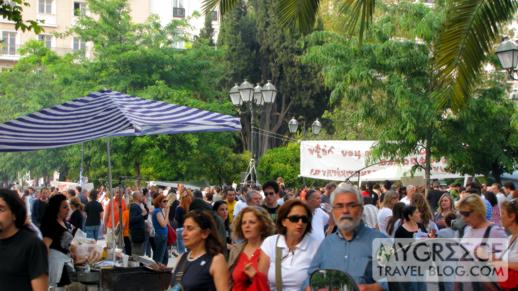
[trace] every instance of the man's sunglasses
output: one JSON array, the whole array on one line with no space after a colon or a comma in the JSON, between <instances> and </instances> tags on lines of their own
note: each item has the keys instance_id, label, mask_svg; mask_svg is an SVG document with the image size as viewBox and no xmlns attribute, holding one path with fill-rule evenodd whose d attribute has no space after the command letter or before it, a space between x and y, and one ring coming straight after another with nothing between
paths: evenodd
<instances>
[{"instance_id":1,"label":"man's sunglasses","mask_svg":"<svg viewBox=\"0 0 518 291\"><path fill-rule=\"evenodd\" d=\"M266 196L268 196L273 195L271 196L275 195L275 192L264 192L265 197Z\"/></svg>"},{"instance_id":2,"label":"man's sunglasses","mask_svg":"<svg viewBox=\"0 0 518 291\"><path fill-rule=\"evenodd\" d=\"M295 223L299 222L301 220L303 221L301 222L307 224L309 220L308 216L304 215L290 215L292 216L288 216L287 218L290 222Z\"/></svg>"}]
</instances>

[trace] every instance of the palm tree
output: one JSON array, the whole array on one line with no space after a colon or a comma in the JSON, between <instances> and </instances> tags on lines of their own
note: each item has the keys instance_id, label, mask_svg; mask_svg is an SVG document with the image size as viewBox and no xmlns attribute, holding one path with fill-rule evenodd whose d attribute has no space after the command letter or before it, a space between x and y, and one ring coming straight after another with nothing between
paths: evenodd
<instances>
[{"instance_id":1,"label":"palm tree","mask_svg":"<svg viewBox=\"0 0 518 291\"><path fill-rule=\"evenodd\" d=\"M444 0L447 10L445 22L435 44L436 48L435 67L439 84L442 89L437 93L438 104L444 108L450 108L454 111L461 110L472 93L479 76L484 60L493 50L494 45L498 40L503 25L510 21L518 8L518 0ZM309 32L314 26L320 5L322 0L278 0L280 5L279 11L282 21L286 25L294 25L303 32ZM348 15L348 26L353 31L358 30L360 42L363 40L365 31L370 27L375 10L376 0L342 0L340 8L341 13ZM204 0L204 11L211 11L219 5L219 9L223 15L232 9L240 0Z\"/></svg>"}]
</instances>

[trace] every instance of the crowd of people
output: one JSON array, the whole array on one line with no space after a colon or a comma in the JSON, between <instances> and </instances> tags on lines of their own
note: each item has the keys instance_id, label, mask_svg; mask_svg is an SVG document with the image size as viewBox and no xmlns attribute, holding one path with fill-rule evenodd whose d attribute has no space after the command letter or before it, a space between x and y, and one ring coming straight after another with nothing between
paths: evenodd
<instances>
[{"instance_id":1,"label":"crowd of people","mask_svg":"<svg viewBox=\"0 0 518 291\"><path fill-rule=\"evenodd\" d=\"M474 182L464 187L454 184L446 188L435 181L429 191L417 186L386 183L363 185L360 189L348 183L330 183L321 188L304 188L296 190L285 187L282 177L258 187L212 187L194 191L181 185L174 189L154 187L148 189L114 188L113 208L110 204L110 194L102 187L88 192L78 188L61 193L56 188L28 189L21 193L9 190L0 190L0 259L9 263L0 265L0 286L8 286L10 290L46 290L47 286L65 286L70 284L67 268L68 264L81 263L71 242L77 230L85 231L87 237L96 240L105 240L108 246L115 237L117 245L124 245L124 252L130 256L149 256L159 263L167 266L172 255L176 257L172 284L172 290L308 290L310 273L322 269L340 270L350 275L362 290L386 290L399 288L403 290L426 289L426 284L393 285L384 280L376 280L369 265L372 255L372 241L377 238L509 238L509 244L504 253L495 259L508 261L509 270L518 271L518 192L512 183L488 186ZM518 276L515 282L507 282L507 287L518 288ZM441 284L440 290L453 290L453 285Z\"/></svg>"}]
</instances>

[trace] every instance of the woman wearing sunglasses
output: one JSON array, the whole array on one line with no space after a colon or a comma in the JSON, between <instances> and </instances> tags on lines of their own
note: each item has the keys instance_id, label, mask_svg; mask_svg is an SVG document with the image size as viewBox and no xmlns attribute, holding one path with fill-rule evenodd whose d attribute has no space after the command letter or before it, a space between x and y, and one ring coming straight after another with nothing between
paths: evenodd
<instances>
[{"instance_id":1,"label":"woman wearing sunglasses","mask_svg":"<svg viewBox=\"0 0 518 291\"><path fill-rule=\"evenodd\" d=\"M276 223L278 234L266 238L261 247L262 252L259 261L259 271L267 274L270 290L274 291L282 288L283 291L291 291L300 290L304 282L307 278L307 271L312 259L316 252L319 246L319 242L310 237L312 215L310 209L305 203L298 199L293 199L285 202L278 210ZM265 266L265 270L261 270L261 266Z\"/></svg>"},{"instance_id":2,"label":"woman wearing sunglasses","mask_svg":"<svg viewBox=\"0 0 518 291\"><path fill-rule=\"evenodd\" d=\"M486 207L480 195L474 194L470 194L458 202L457 207L461 216L466 224L463 237L466 238L507 238L505 231L498 225L492 223L486 219Z\"/></svg>"},{"instance_id":3,"label":"woman wearing sunglasses","mask_svg":"<svg viewBox=\"0 0 518 291\"><path fill-rule=\"evenodd\" d=\"M506 238L507 236L504 230L498 225L489 222L486 218L486 206L485 206L481 196L477 194L470 194L458 202L457 207L461 216L466 224L461 242L471 254L474 257L481 257L480 253L475 254L474 246L480 245L489 238ZM489 286L493 287L496 282L488 282L484 283L476 282L463 282L455 284L463 286L458 286L455 288L461 288L464 290L488 290ZM483 254L487 256L492 254ZM477 239L474 243L473 239ZM481 242L477 242L479 238Z\"/></svg>"},{"instance_id":4,"label":"woman wearing sunglasses","mask_svg":"<svg viewBox=\"0 0 518 291\"><path fill-rule=\"evenodd\" d=\"M153 226L155 230L155 238L156 252L153 253L153 260L158 263L163 263L161 264L167 265L168 261L167 240L168 236L168 216L169 208L167 203L168 201L164 195L160 194L154 199L154 208L152 216L152 220Z\"/></svg>"}]
</instances>

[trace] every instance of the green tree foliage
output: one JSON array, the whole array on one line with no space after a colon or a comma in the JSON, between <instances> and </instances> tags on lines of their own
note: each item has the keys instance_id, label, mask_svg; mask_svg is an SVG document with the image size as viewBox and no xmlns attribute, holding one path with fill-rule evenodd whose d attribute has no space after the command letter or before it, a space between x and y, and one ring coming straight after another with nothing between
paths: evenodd
<instances>
[{"instance_id":1,"label":"green tree foliage","mask_svg":"<svg viewBox=\"0 0 518 291\"><path fill-rule=\"evenodd\" d=\"M261 132L259 136L256 148L256 156L259 156L269 148L282 144L285 140L273 138L272 133L282 135L286 133L288 120L295 116L304 116L308 125L323 112L327 105L327 97L316 67L308 64L304 64L300 61L304 48L304 43L300 33L283 27L277 15L271 12L279 8L278 1L268 0L256 0L245 3L241 1L233 11L224 16L219 43L228 49L226 56L229 80L225 83L228 91L235 81L239 83L245 78L252 82L265 82L270 79L278 91L276 100L274 104L265 106L259 115L259 123L253 125L271 133ZM244 115L242 119L242 123L245 129L250 127L250 116ZM249 145L250 132L246 130L243 143Z\"/></svg>"},{"instance_id":2,"label":"green tree foliage","mask_svg":"<svg viewBox=\"0 0 518 291\"><path fill-rule=\"evenodd\" d=\"M42 28L39 22L35 20L24 20L22 15L23 9L30 6L29 2L24 0L0 0L0 17L14 22L16 30L21 29L22 31L33 30L37 34L41 32Z\"/></svg>"},{"instance_id":3,"label":"green tree foliage","mask_svg":"<svg viewBox=\"0 0 518 291\"><path fill-rule=\"evenodd\" d=\"M398 5L385 6L385 14L374 23L370 41L359 47L356 42L332 33L314 33L310 38L310 47L303 61L320 66L326 86L332 89L331 98L333 110L326 114L333 122L337 136L369 138L380 141L376 151L377 156L396 159L424 150L428 152L425 164L421 165L429 178L430 162L432 157L448 156L449 152L444 147L444 143L460 138L454 131L448 131L444 129L450 120L442 109L436 106L434 96L440 88L433 71L434 49L433 43L443 16L440 10L431 10L423 6L403 2ZM468 124L469 117L458 126L473 127L491 123L491 119ZM466 161L452 157L452 170L465 172L466 168L455 166ZM507 156L491 160L502 166L507 164L512 152L506 151ZM472 163L479 172L488 173L492 168L482 163ZM472 101L476 108L483 107L483 98L479 98ZM510 124L511 113L504 117L503 124ZM467 153L472 161L476 161L475 152ZM477 114L470 110L467 116ZM488 85L495 86L494 82ZM478 143L485 142L479 139ZM456 147L455 151L462 150ZM413 40L418 36L418 41Z\"/></svg>"},{"instance_id":4,"label":"green tree foliage","mask_svg":"<svg viewBox=\"0 0 518 291\"><path fill-rule=\"evenodd\" d=\"M302 184L302 180L299 176L300 158L300 143L292 142L283 147L274 148L267 151L262 157L257 168L259 181L263 181L274 180L278 177L283 177L287 187L297 187Z\"/></svg>"},{"instance_id":5,"label":"green tree foliage","mask_svg":"<svg viewBox=\"0 0 518 291\"><path fill-rule=\"evenodd\" d=\"M206 13L204 17L205 17L204 26L201 30L199 35L199 39L201 39L207 41L210 46L214 46L215 45L214 38L214 34L215 32L212 23L212 12L210 13Z\"/></svg>"},{"instance_id":6,"label":"green tree foliage","mask_svg":"<svg viewBox=\"0 0 518 291\"><path fill-rule=\"evenodd\" d=\"M7 106L1 106L3 121L72 99L103 88L116 90L142 97L229 114L234 112L226 96L223 100L217 87L224 75L223 52L203 43L189 50L179 50L172 48L172 42L181 37L178 32L186 23L175 21L162 28L154 16L142 25L131 23L127 2L120 0L89 0L89 10L99 17L82 16L72 32L93 43L94 59L86 59L77 54L58 57L39 42L29 43L23 50L26 54L12 70L0 73L0 101ZM236 146L236 133L203 133L197 134L162 135L139 137L119 137L111 139L111 148L114 180L121 176L128 176L135 180L195 180L213 184L239 180L239 172L246 168L247 154L235 154L233 150ZM60 149L23 153L0 154L0 173L5 179L14 179L18 172L24 173L29 170L35 175L51 175L53 170L60 170L63 179L77 180L80 166L80 145ZM106 182L107 174L106 139L100 139L85 143L85 175L95 182Z\"/></svg>"},{"instance_id":7,"label":"green tree foliage","mask_svg":"<svg viewBox=\"0 0 518 291\"><path fill-rule=\"evenodd\" d=\"M447 8L446 20L442 24L442 28L438 32L439 37L435 44L437 51L433 64L437 73L436 80L441 83L441 90L435 91L435 98L441 106L457 111L461 109L475 89L485 59L493 53L493 47L497 41L502 26L512 20L518 6L518 1L514 0L436 0L433 4L440 9ZM358 32L360 45L374 24L379 6L415 2L414 0L398 1L352 0L332 1L333 7L338 10L343 17L343 25L350 34ZM320 7L329 8L327 0L279 0L279 9L275 10L280 17L282 24L294 24L304 33L311 32L317 21L317 16L321 11ZM204 0L204 7L206 11L211 10L218 6L222 13L228 13L240 0Z\"/></svg>"},{"instance_id":8,"label":"green tree foliage","mask_svg":"<svg viewBox=\"0 0 518 291\"><path fill-rule=\"evenodd\" d=\"M491 175L499 182L501 174L513 171L518 161L518 131L516 126L512 124L511 119L516 110L507 96L505 89L501 84L501 79L492 79L487 81L487 87L478 89L477 97L469 100L465 109L457 115L453 115L445 121L444 129L447 139L442 142L443 151L447 153L449 168L456 172L473 175L480 174L487 176Z\"/></svg>"}]
</instances>

